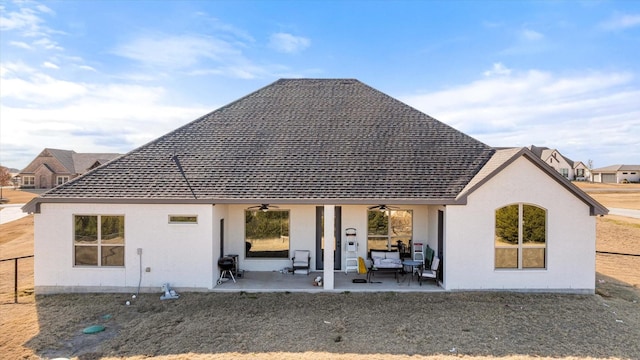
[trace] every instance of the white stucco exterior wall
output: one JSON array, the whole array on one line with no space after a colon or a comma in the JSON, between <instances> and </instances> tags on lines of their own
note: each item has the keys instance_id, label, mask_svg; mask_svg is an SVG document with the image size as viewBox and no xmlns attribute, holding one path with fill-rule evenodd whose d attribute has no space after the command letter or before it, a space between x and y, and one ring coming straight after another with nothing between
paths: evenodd
<instances>
[{"instance_id":1,"label":"white stucco exterior wall","mask_svg":"<svg viewBox=\"0 0 640 360\"><path fill-rule=\"evenodd\" d=\"M525 158L519 158L470 195L466 206L447 206L445 222L447 231L445 243L445 286L447 290L478 289L504 289L540 291L548 290L592 293L595 288L595 217L589 215L589 207ZM495 270L494 265L494 244L495 210L506 205L520 202L534 204L547 210L547 268L539 270Z\"/></svg>"},{"instance_id":2,"label":"white stucco exterior wall","mask_svg":"<svg viewBox=\"0 0 640 360\"><path fill-rule=\"evenodd\" d=\"M138 205L104 204L54 204L46 203L41 205L41 213L35 215L34 242L35 265L34 274L35 288L37 293L88 291L128 292L137 290L140 274L140 257L137 253L138 248L142 249L142 273L141 288L158 291L163 283L169 283L171 287L186 289L211 288L214 284L214 270L217 274L217 263L211 264L215 251L213 245L213 234L218 237L219 232L213 232L212 213L213 205ZM125 215L125 267L101 267L75 266L73 257L74 215ZM198 215L198 224L169 224L168 215ZM144 271L149 266L150 272ZM217 222L215 228L219 228Z\"/></svg>"},{"instance_id":3,"label":"white stucco exterior wall","mask_svg":"<svg viewBox=\"0 0 640 360\"><path fill-rule=\"evenodd\" d=\"M42 203L40 214L35 214L35 285L37 293L76 292L137 292L139 280L141 292L158 292L163 283L169 283L171 287L180 290L205 290L214 288L219 275L217 261L221 255L234 254L238 254L240 269L251 271L275 271L291 266L290 257L286 259L245 259L245 241L244 216L247 205L239 204L200 205L118 204L66 204ZM74 222L74 215L123 215L125 219L125 267L106 267L74 266ZM303 249L311 250L311 269L316 271L316 205L275 205L290 212L290 250ZM343 236L343 245L339 250L343 270L345 265L345 228L357 228L358 256L367 259L367 205L342 205L341 232ZM413 211L414 241L421 241L437 249L437 206L397 206ZM197 215L198 224L169 224L168 215ZM224 254L220 252L221 219L224 219ZM137 253L138 248L143 249L141 258Z\"/></svg>"}]
</instances>

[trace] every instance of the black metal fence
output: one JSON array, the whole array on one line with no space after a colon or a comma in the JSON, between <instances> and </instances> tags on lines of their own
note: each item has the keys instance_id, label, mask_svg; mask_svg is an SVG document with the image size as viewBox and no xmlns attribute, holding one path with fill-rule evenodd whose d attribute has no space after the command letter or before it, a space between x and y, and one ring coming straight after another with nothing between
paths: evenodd
<instances>
[{"instance_id":1,"label":"black metal fence","mask_svg":"<svg viewBox=\"0 0 640 360\"><path fill-rule=\"evenodd\" d=\"M14 303L18 303L18 297L19 291L24 291L33 290L33 260L28 260L18 261L24 259L29 259L34 257L34 255L27 255L29 256L24 256L5 259L0 259L0 286L0 293L4 299L5 295L9 295L13 291L13 299ZM30 265L31 269L24 269ZM19 263L23 267L19 268ZM10 271L12 267L14 271Z\"/></svg>"}]
</instances>

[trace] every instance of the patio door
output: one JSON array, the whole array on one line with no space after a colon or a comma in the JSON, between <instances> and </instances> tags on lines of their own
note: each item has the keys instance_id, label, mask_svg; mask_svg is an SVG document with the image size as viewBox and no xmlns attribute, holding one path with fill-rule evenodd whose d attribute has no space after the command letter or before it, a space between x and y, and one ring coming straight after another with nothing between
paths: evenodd
<instances>
[{"instance_id":1,"label":"patio door","mask_svg":"<svg viewBox=\"0 0 640 360\"><path fill-rule=\"evenodd\" d=\"M316 209L316 270L324 270L324 207L319 205ZM342 258L341 249L341 207L336 205L335 210L334 228L333 230L335 243L334 250L334 270L341 270L341 256Z\"/></svg>"}]
</instances>

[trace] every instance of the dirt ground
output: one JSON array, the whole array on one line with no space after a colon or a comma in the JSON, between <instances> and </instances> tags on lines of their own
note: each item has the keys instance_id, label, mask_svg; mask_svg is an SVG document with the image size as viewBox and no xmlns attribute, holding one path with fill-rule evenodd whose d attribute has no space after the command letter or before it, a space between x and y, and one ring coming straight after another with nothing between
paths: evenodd
<instances>
[{"instance_id":1,"label":"dirt ground","mask_svg":"<svg viewBox=\"0 0 640 360\"><path fill-rule=\"evenodd\" d=\"M595 296L489 292L439 293L317 294L185 293L177 300L159 301L159 294L142 294L134 300L127 294L75 294L34 297L30 291L33 286L33 264L20 263L22 284L18 304L13 304L12 288L7 293L5 277L0 279L0 353L18 359L32 359L61 357L83 359L276 359L452 359L460 357L471 359L640 359L640 256L597 254L596 259L597 280ZM597 218L597 251L640 254L640 220L614 216ZM33 254L33 219L28 217L0 226L0 258ZM624 207L625 196L639 196L634 193L622 192L613 198L595 199L610 207ZM82 329L95 324L105 325L106 331L91 335L82 334ZM0 266L0 276L8 271Z\"/></svg>"}]
</instances>

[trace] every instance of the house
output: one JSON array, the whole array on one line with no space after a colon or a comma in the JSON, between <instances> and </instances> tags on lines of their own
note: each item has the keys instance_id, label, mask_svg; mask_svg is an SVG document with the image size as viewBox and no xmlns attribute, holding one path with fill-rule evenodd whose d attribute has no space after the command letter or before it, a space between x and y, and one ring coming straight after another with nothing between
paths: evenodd
<instances>
[{"instance_id":1,"label":"house","mask_svg":"<svg viewBox=\"0 0 640 360\"><path fill-rule=\"evenodd\" d=\"M20 187L26 189L49 189L62 184L83 174L88 171L109 161L121 155L114 153L77 153L72 150L65 150L45 148L28 166L18 173L17 179L20 179Z\"/></svg>"},{"instance_id":2,"label":"house","mask_svg":"<svg viewBox=\"0 0 640 360\"><path fill-rule=\"evenodd\" d=\"M592 181L602 183L617 183L636 182L640 182L640 165L612 165L610 166L604 167L592 170Z\"/></svg>"},{"instance_id":3,"label":"house","mask_svg":"<svg viewBox=\"0 0 640 360\"><path fill-rule=\"evenodd\" d=\"M552 167L566 178L570 180L584 181L590 178L590 173L588 167L580 161L574 161L564 156L556 149L552 149L545 147L539 147L532 145L527 148L542 159L546 163Z\"/></svg>"},{"instance_id":4,"label":"house","mask_svg":"<svg viewBox=\"0 0 640 360\"><path fill-rule=\"evenodd\" d=\"M444 290L504 289L593 293L595 288L595 216L608 213L606 209L551 168L527 148L497 150L355 79L281 79L214 111L30 201L22 210L35 214L35 287L36 293L114 291L157 291L164 282L182 291L215 290L220 272L216 261L225 254L236 254L240 269L251 272L272 272L290 266L294 250L311 250L311 270L323 277L323 290L334 292L337 273L345 270L347 229L359 257L367 259L369 250L389 250L418 243L427 244L441 260L438 282ZM329 233L335 241L323 241Z\"/></svg>"}]
</instances>

